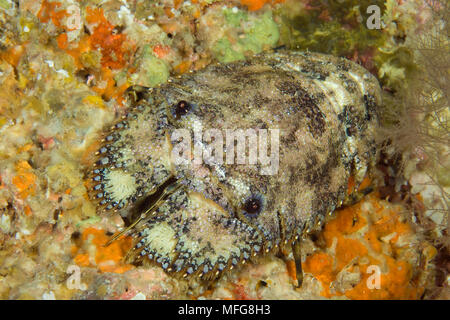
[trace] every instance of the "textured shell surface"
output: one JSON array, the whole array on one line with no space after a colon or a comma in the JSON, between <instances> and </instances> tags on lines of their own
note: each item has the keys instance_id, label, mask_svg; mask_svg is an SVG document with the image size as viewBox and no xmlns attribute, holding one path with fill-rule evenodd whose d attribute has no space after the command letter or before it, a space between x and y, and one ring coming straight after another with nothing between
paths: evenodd
<instances>
[{"instance_id":1,"label":"textured shell surface","mask_svg":"<svg viewBox=\"0 0 450 320\"><path fill-rule=\"evenodd\" d=\"M101 212L117 211L135 222L128 232L134 237L134 246L126 258L132 262L154 262L167 271L184 277L197 276L212 279L252 258L293 243L306 232L321 223L326 215L341 205L347 194L347 183L350 175L360 182L376 159L375 134L377 126L377 107L380 103L380 88L375 77L362 67L345 59L317 53L279 51L260 54L246 61L212 65L202 70L184 75L156 88L141 90L133 106L105 135L90 177L92 183L91 194ZM228 132L241 134L259 133L258 139L267 138L267 155L275 150L276 172L264 173L261 163L239 163L195 161L195 152L211 150L211 145L223 147L223 158L234 157L235 143L227 144ZM180 163L174 160L174 150L182 141L178 132L192 133L192 141L183 141L188 148L187 158L194 160ZM223 133L223 140L210 134L197 138L195 132ZM249 149L239 150L247 155L257 141L248 136Z\"/></svg>"}]
</instances>

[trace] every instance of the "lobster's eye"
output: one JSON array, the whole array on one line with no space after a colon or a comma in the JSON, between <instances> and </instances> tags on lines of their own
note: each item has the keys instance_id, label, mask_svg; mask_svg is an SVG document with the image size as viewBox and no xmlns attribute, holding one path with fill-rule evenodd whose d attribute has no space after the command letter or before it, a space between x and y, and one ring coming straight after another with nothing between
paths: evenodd
<instances>
[{"instance_id":1,"label":"lobster's eye","mask_svg":"<svg viewBox=\"0 0 450 320\"><path fill-rule=\"evenodd\" d=\"M245 201L242 208L245 215L251 218L256 217L260 214L263 208L263 200L261 196L259 195L253 195Z\"/></svg>"},{"instance_id":2,"label":"lobster's eye","mask_svg":"<svg viewBox=\"0 0 450 320\"><path fill-rule=\"evenodd\" d=\"M187 102L183 100L182 100L178 102L175 107L175 113L177 117L178 118L186 114L190 111L191 107L191 105Z\"/></svg>"}]
</instances>

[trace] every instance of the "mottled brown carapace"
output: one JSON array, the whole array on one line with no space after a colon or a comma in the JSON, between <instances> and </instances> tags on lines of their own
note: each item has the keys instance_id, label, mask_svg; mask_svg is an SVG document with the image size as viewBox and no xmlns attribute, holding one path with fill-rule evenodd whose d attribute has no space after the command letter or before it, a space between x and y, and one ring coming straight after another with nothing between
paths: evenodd
<instances>
[{"instance_id":1,"label":"mottled brown carapace","mask_svg":"<svg viewBox=\"0 0 450 320\"><path fill-rule=\"evenodd\" d=\"M326 214L335 210L346 197L348 178L354 176L358 184L374 162L376 155L374 139L377 122L377 107L380 103L380 90L377 80L364 68L345 59L321 54L283 51L261 54L249 60L226 64L212 65L200 71L184 75L156 88L150 89L139 88L133 93L134 104L127 114L106 133L92 172L92 198L97 200L99 211L111 212L116 211L133 219L128 231L135 239L134 247L126 258L133 262L155 262L168 272L184 277L198 277L210 280L256 256L297 243L301 236L321 224ZM210 128L225 134L230 129L244 134L250 130L272 132L278 130L277 169L269 174L262 174L260 163L239 164L198 162L175 164L172 152L175 144L180 142L173 134L179 130L186 132L207 132ZM194 139L191 144L193 159L196 148L207 150L214 138ZM231 151L223 140L223 158L229 157ZM271 139L267 149L276 147Z\"/></svg>"}]
</instances>

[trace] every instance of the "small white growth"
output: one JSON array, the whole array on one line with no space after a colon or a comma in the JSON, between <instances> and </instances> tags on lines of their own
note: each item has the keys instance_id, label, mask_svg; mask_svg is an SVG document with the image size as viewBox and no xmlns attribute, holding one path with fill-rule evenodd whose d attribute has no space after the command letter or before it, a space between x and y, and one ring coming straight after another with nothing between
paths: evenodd
<instances>
[{"instance_id":1,"label":"small white growth","mask_svg":"<svg viewBox=\"0 0 450 320\"><path fill-rule=\"evenodd\" d=\"M105 190L110 194L113 201L120 201L126 199L132 195L136 192L136 187L135 178L131 174L121 171L117 170L114 170L105 175L106 182L105 185Z\"/></svg>"},{"instance_id":2,"label":"small white growth","mask_svg":"<svg viewBox=\"0 0 450 320\"><path fill-rule=\"evenodd\" d=\"M125 22L126 25L129 25L133 23L134 16L132 15L130 10L129 9L126 5L122 5L117 13L120 20L124 22Z\"/></svg>"},{"instance_id":3,"label":"small white growth","mask_svg":"<svg viewBox=\"0 0 450 320\"><path fill-rule=\"evenodd\" d=\"M57 73L62 75L63 77L68 78L69 76L68 72L67 71L63 69L58 69L60 70L56 70Z\"/></svg>"},{"instance_id":4,"label":"small white growth","mask_svg":"<svg viewBox=\"0 0 450 320\"><path fill-rule=\"evenodd\" d=\"M47 63L49 67L53 68L54 66L54 62L51 60L46 60L43 62Z\"/></svg>"},{"instance_id":5,"label":"small white growth","mask_svg":"<svg viewBox=\"0 0 450 320\"><path fill-rule=\"evenodd\" d=\"M43 294L42 299L45 300L56 300L55 296L53 291L51 291L49 292L47 294L47 292Z\"/></svg>"},{"instance_id":6,"label":"small white growth","mask_svg":"<svg viewBox=\"0 0 450 320\"><path fill-rule=\"evenodd\" d=\"M140 292L138 293L132 298L130 299L133 300L146 300L146 295Z\"/></svg>"}]
</instances>

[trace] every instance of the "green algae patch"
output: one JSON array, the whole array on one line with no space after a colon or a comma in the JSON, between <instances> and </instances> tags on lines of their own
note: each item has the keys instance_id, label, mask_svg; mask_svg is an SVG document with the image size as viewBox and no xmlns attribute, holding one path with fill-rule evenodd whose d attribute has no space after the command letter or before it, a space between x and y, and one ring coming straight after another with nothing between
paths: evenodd
<instances>
[{"instance_id":1,"label":"green algae patch","mask_svg":"<svg viewBox=\"0 0 450 320\"><path fill-rule=\"evenodd\" d=\"M212 48L212 55L218 60L223 63L227 63L239 60L243 60L248 54L257 54L276 45L280 37L279 27L273 18L271 11L267 11L259 16L249 18L245 12L231 9L224 9L224 16L227 23L232 27L237 27L244 25L242 33L236 32L232 38L224 37L216 41Z\"/></svg>"},{"instance_id":2,"label":"green algae patch","mask_svg":"<svg viewBox=\"0 0 450 320\"><path fill-rule=\"evenodd\" d=\"M243 21L248 21L248 16L247 12L240 10L236 8L226 8L223 10L223 14L225 18L226 23L231 26L235 27L239 27Z\"/></svg>"},{"instance_id":3,"label":"green algae patch","mask_svg":"<svg viewBox=\"0 0 450 320\"><path fill-rule=\"evenodd\" d=\"M12 9L10 8L12 7L10 2L6 0L0 0L0 7L6 10Z\"/></svg>"},{"instance_id":4,"label":"green algae patch","mask_svg":"<svg viewBox=\"0 0 450 320\"><path fill-rule=\"evenodd\" d=\"M245 57L243 53L239 51L237 51L233 49L230 41L226 38L222 38L217 41L213 47L212 50L213 55L221 62L223 63L227 63L239 60L243 60Z\"/></svg>"},{"instance_id":5,"label":"green algae patch","mask_svg":"<svg viewBox=\"0 0 450 320\"><path fill-rule=\"evenodd\" d=\"M170 74L169 67L166 62L158 58L153 54L150 46L146 45L143 49L140 57L138 63L138 71L136 83L143 86L152 87L162 83L166 82Z\"/></svg>"},{"instance_id":6,"label":"green algae patch","mask_svg":"<svg viewBox=\"0 0 450 320\"><path fill-rule=\"evenodd\" d=\"M257 46L258 54L265 46L272 47L277 44L280 36L278 26L273 19L271 11L267 11L260 19L255 21L253 26L248 30L247 37L248 43L253 44L256 48Z\"/></svg>"}]
</instances>

